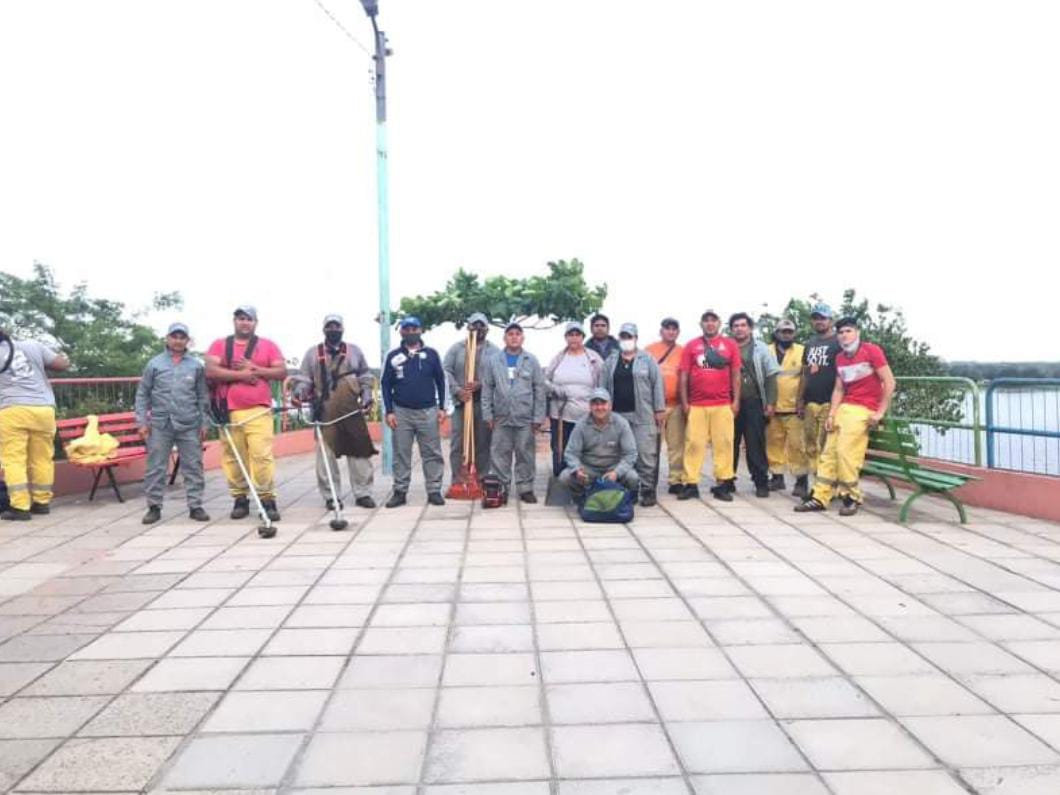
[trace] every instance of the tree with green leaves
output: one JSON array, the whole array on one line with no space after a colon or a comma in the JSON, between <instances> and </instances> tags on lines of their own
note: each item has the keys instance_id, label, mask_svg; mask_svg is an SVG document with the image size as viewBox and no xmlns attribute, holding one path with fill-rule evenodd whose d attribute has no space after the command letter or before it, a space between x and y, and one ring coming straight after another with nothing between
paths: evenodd
<instances>
[{"instance_id":1,"label":"tree with green leaves","mask_svg":"<svg viewBox=\"0 0 1060 795\"><path fill-rule=\"evenodd\" d=\"M414 316L420 319L425 330L449 322L461 329L470 313L479 312L485 313L493 325L503 327L514 320L528 328L549 328L565 321L584 318L600 310L607 295L607 285L588 286L585 280L583 264L577 259L548 262L548 275L515 278L501 275L480 280L478 275L459 269L442 290L430 295L403 298L395 317Z\"/></svg>"},{"instance_id":2,"label":"tree with green leaves","mask_svg":"<svg viewBox=\"0 0 1060 795\"><path fill-rule=\"evenodd\" d=\"M131 311L121 302L89 296L86 283L77 284L68 292L63 291L49 266L35 261L32 278L25 279L0 271L0 323L13 337L39 340L62 350L71 360L71 375L90 377L139 376L147 361L159 351L160 340L158 332L139 321L152 311L183 307L180 293L157 293L147 308Z\"/></svg>"}]
</instances>

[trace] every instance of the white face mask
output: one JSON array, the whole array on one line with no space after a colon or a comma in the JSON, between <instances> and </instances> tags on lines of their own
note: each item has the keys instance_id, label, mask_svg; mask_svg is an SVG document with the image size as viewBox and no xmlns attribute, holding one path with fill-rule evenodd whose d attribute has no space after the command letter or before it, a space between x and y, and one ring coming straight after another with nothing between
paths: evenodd
<instances>
[{"instance_id":1,"label":"white face mask","mask_svg":"<svg viewBox=\"0 0 1060 795\"><path fill-rule=\"evenodd\" d=\"M849 343L839 343L846 354L851 355L856 352L860 344L860 336L858 335Z\"/></svg>"},{"instance_id":2,"label":"white face mask","mask_svg":"<svg viewBox=\"0 0 1060 795\"><path fill-rule=\"evenodd\" d=\"M621 339L619 342L620 350L627 353L632 352L636 350L636 340L632 339Z\"/></svg>"}]
</instances>

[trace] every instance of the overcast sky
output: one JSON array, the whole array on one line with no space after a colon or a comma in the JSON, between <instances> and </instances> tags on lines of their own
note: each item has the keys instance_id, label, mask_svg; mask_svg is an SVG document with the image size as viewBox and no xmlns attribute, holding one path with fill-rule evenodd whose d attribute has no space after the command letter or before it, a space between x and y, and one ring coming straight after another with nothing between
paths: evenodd
<instances>
[{"instance_id":1,"label":"overcast sky","mask_svg":"<svg viewBox=\"0 0 1060 795\"><path fill-rule=\"evenodd\" d=\"M757 311L815 291L838 300L844 286L904 309L912 331L948 359L1055 360L1056 277L1060 244L1060 3L955 1L715 2L680 0L380 0L380 21L391 37L392 307L402 295L433 292L459 265L484 275L540 273L549 259L580 257L592 282L607 282L612 321L634 320L652 337L663 314L677 315L690 334L702 309ZM156 290L181 290L197 344L229 332L231 309L239 302L257 303L261 332L298 357L316 339L324 313L342 312L352 338L378 363L374 125L369 58L310 0L1 0L0 22L0 270L25 275L35 259L50 264L65 285L87 280L92 292L142 306ZM357 0L320 0L367 46L372 32ZM545 356L560 344L557 333L529 335L528 347ZM441 348L456 337L451 328L427 337Z\"/></svg>"}]
</instances>

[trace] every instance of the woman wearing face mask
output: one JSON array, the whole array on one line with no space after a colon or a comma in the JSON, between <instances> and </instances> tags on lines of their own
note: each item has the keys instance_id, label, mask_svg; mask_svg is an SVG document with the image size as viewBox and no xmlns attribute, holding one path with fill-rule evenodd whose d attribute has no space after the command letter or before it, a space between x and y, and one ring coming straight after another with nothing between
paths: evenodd
<instances>
[{"instance_id":1,"label":"woman wearing face mask","mask_svg":"<svg viewBox=\"0 0 1060 795\"><path fill-rule=\"evenodd\" d=\"M567 442L577 422L589 415L589 396L593 389L602 386L604 364L599 355L584 346L585 334L581 323L575 322L567 323L565 335L566 346L554 357L545 370L545 379L549 397L549 412L553 461L553 474L557 477L564 467L563 456Z\"/></svg>"},{"instance_id":2,"label":"woman wearing face mask","mask_svg":"<svg viewBox=\"0 0 1060 795\"><path fill-rule=\"evenodd\" d=\"M665 394L662 374L654 358L646 352L638 349L638 330L634 323L626 323L621 326L619 336L619 351L611 354L604 365L604 385L612 396L612 410L626 419L630 424L636 440L638 455L636 469L641 485L640 503L646 507L656 504L656 487L658 471L659 442L662 424L665 420L666 410Z\"/></svg>"}]
</instances>

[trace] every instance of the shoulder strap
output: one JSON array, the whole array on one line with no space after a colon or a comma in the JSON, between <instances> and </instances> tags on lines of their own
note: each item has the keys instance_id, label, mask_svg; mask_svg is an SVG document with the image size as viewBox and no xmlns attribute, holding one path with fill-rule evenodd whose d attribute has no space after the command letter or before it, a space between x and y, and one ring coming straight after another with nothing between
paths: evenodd
<instances>
[{"instance_id":1,"label":"shoulder strap","mask_svg":"<svg viewBox=\"0 0 1060 795\"><path fill-rule=\"evenodd\" d=\"M10 337L5 334L0 337L0 342L6 342L9 349L8 354L2 366L0 366L0 374L6 372L10 367L12 363L15 351L14 342Z\"/></svg>"},{"instance_id":2,"label":"shoulder strap","mask_svg":"<svg viewBox=\"0 0 1060 795\"><path fill-rule=\"evenodd\" d=\"M657 364L662 365L669 357L676 348L676 342L670 344L668 348L661 358L657 360Z\"/></svg>"},{"instance_id":3,"label":"shoulder strap","mask_svg":"<svg viewBox=\"0 0 1060 795\"><path fill-rule=\"evenodd\" d=\"M252 335L248 341L244 354L244 359L250 360L254 352L258 339L256 335Z\"/></svg>"},{"instance_id":4,"label":"shoulder strap","mask_svg":"<svg viewBox=\"0 0 1060 795\"><path fill-rule=\"evenodd\" d=\"M232 364L234 356L234 345L235 339L234 335L229 335L225 341L225 354L224 365L226 368L230 368Z\"/></svg>"}]
</instances>

